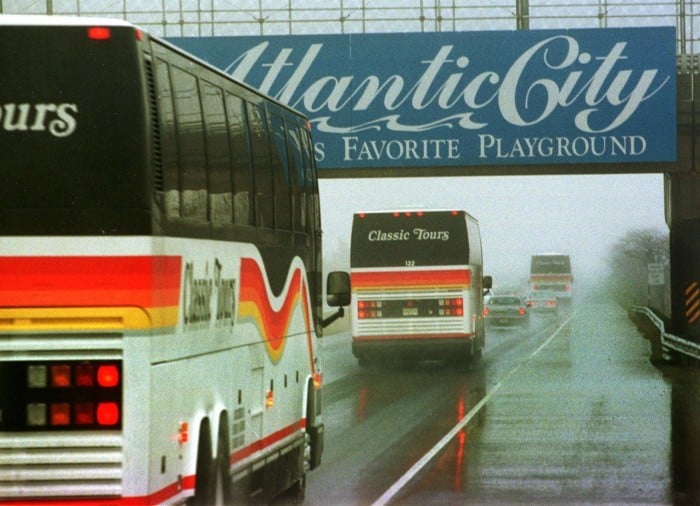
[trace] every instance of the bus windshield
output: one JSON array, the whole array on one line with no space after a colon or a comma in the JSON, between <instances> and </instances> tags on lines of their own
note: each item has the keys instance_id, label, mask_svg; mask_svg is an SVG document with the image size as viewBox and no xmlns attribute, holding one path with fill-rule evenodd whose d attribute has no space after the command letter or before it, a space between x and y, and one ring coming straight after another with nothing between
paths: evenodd
<instances>
[{"instance_id":1,"label":"bus windshield","mask_svg":"<svg viewBox=\"0 0 700 506\"><path fill-rule=\"evenodd\" d=\"M358 213L354 215L351 242L351 267L403 267L445 265L469 265L469 249L464 212L441 211L419 212Z\"/></svg>"},{"instance_id":2,"label":"bus windshield","mask_svg":"<svg viewBox=\"0 0 700 506\"><path fill-rule=\"evenodd\" d=\"M0 47L12 48L2 54L3 71L0 80L0 150L3 154L3 163L0 169L0 205L3 215L0 233L27 232L27 224L34 226L37 233L46 232L48 226L61 228L61 222L70 223L87 209L143 209L149 206L145 176L147 135L141 65L137 51L136 29L126 26L109 26L93 32L86 26L57 26L4 26L0 33Z\"/></svg>"}]
</instances>

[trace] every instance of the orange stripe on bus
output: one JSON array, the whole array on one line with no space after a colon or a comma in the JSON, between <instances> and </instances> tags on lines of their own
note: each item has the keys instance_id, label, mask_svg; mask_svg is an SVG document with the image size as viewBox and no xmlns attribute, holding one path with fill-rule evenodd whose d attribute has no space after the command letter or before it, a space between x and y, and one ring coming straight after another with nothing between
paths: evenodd
<instances>
[{"instance_id":1,"label":"orange stripe on bus","mask_svg":"<svg viewBox=\"0 0 700 506\"><path fill-rule=\"evenodd\" d=\"M283 352L291 321L293 311L301 302L303 306L305 324L307 337L311 334L310 319L306 313L306 306L309 302L304 278L301 268L295 269L287 292L279 309L274 309L267 295L268 291L264 279L263 272L255 260L248 258L241 258L241 264L239 304L238 313L239 317L251 320L258 328L265 342L267 351L273 363L279 361Z\"/></svg>"}]
</instances>

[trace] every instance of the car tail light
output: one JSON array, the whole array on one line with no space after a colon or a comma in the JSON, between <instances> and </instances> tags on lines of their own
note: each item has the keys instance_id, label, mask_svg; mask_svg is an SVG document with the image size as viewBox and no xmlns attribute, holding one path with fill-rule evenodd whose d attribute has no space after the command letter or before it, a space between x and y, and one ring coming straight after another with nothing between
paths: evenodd
<instances>
[{"instance_id":1,"label":"car tail light","mask_svg":"<svg viewBox=\"0 0 700 506\"><path fill-rule=\"evenodd\" d=\"M486 307L484 307L483 310L483 315L484 317L488 316L490 312L488 308Z\"/></svg>"},{"instance_id":2,"label":"car tail light","mask_svg":"<svg viewBox=\"0 0 700 506\"><path fill-rule=\"evenodd\" d=\"M524 307L519 307L518 312L518 314L523 315L527 314L526 313L526 311Z\"/></svg>"}]
</instances>

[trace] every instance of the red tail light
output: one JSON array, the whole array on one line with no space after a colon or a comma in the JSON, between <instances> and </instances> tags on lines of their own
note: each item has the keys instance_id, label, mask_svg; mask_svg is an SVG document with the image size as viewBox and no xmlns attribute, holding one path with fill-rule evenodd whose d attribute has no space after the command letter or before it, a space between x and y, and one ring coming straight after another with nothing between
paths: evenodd
<instances>
[{"instance_id":1,"label":"red tail light","mask_svg":"<svg viewBox=\"0 0 700 506\"><path fill-rule=\"evenodd\" d=\"M119 407L116 403L112 402L107 402L103 403L100 403L97 408L97 419L98 425L103 426L112 426L116 425L119 421Z\"/></svg>"},{"instance_id":2,"label":"red tail light","mask_svg":"<svg viewBox=\"0 0 700 506\"><path fill-rule=\"evenodd\" d=\"M88 38L91 40L107 40L111 38L111 30L106 27L89 27L87 31Z\"/></svg>"},{"instance_id":3,"label":"red tail light","mask_svg":"<svg viewBox=\"0 0 700 506\"><path fill-rule=\"evenodd\" d=\"M525 315L526 311L524 307L520 307L518 310L518 314L523 315Z\"/></svg>"},{"instance_id":4,"label":"red tail light","mask_svg":"<svg viewBox=\"0 0 700 506\"><path fill-rule=\"evenodd\" d=\"M12 391L0 389L0 430L13 432L44 430L113 430L121 428L122 390L121 361L74 361L0 362L0 377L15 386Z\"/></svg>"},{"instance_id":5,"label":"red tail light","mask_svg":"<svg viewBox=\"0 0 700 506\"><path fill-rule=\"evenodd\" d=\"M117 386L119 383L119 372L118 368L114 365L103 365L98 368L97 375L97 382L99 386L106 388L111 388Z\"/></svg>"}]
</instances>

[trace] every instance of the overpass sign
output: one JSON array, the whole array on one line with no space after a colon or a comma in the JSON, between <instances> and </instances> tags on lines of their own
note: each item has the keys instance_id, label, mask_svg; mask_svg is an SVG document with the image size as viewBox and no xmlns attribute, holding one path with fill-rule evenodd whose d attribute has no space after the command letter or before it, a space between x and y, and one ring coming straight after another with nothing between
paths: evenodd
<instances>
[{"instance_id":1,"label":"overpass sign","mask_svg":"<svg viewBox=\"0 0 700 506\"><path fill-rule=\"evenodd\" d=\"M467 32L176 38L170 41L252 86L309 115L314 128L315 152L319 168L352 177L358 169L371 176L389 168L422 169L424 174L435 168L479 171L486 175L493 166L518 166L522 172L548 165L643 164L676 161L676 73L675 28L671 27Z\"/></svg>"}]
</instances>

